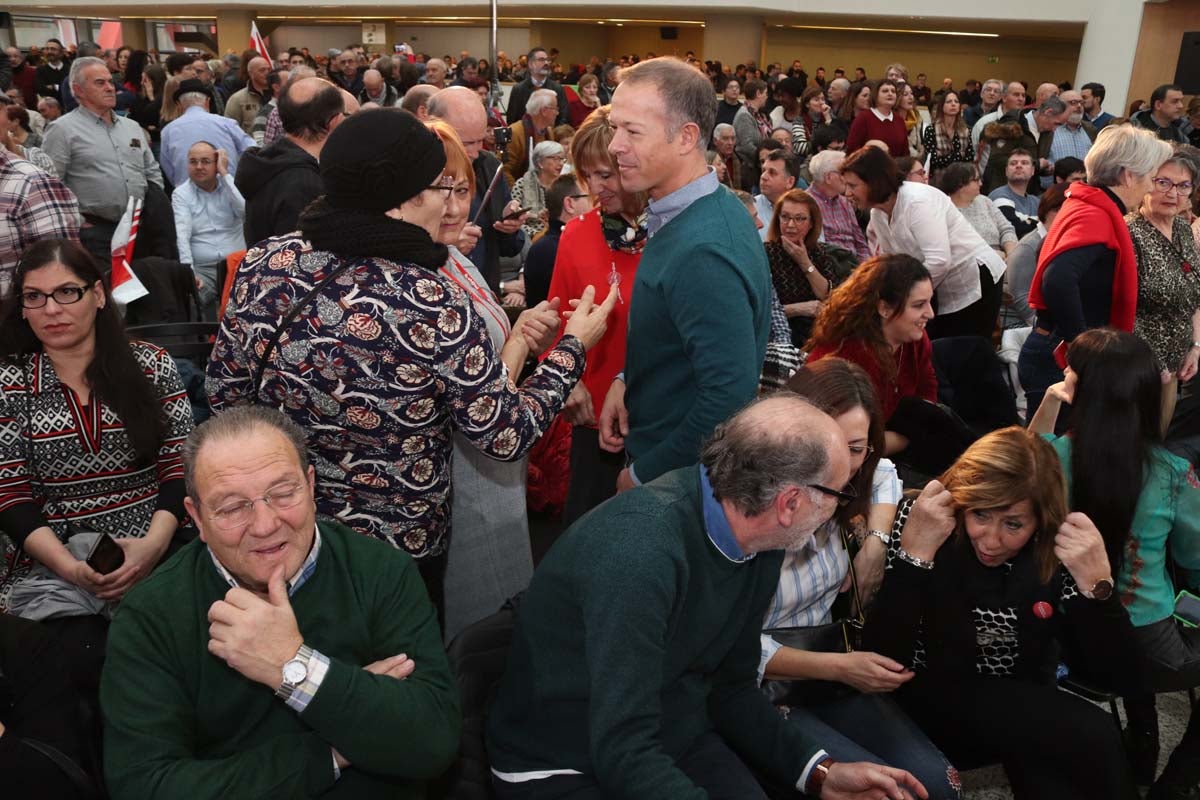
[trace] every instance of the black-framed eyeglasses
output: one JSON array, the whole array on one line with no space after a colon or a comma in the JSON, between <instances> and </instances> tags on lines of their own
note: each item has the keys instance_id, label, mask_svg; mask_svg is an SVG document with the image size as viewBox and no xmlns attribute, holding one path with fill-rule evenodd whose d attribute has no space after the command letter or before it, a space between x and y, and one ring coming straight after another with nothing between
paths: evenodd
<instances>
[{"instance_id":1,"label":"black-framed eyeglasses","mask_svg":"<svg viewBox=\"0 0 1200 800\"><path fill-rule=\"evenodd\" d=\"M836 498L839 506L846 506L858 497L857 492L853 486L849 484L845 486L843 490L837 490L818 484L809 484L808 487L814 489L823 494Z\"/></svg>"},{"instance_id":2,"label":"black-framed eyeglasses","mask_svg":"<svg viewBox=\"0 0 1200 800\"><path fill-rule=\"evenodd\" d=\"M49 298L53 298L58 305L71 305L79 302L90 289L84 286L67 286L57 287L49 294L34 290L22 292L20 299L21 307L28 309L35 309L44 307L47 303Z\"/></svg>"},{"instance_id":3,"label":"black-framed eyeglasses","mask_svg":"<svg viewBox=\"0 0 1200 800\"><path fill-rule=\"evenodd\" d=\"M586 198L590 197L590 194L586 193L580 194L574 194L567 196L571 199L579 199Z\"/></svg>"}]
</instances>

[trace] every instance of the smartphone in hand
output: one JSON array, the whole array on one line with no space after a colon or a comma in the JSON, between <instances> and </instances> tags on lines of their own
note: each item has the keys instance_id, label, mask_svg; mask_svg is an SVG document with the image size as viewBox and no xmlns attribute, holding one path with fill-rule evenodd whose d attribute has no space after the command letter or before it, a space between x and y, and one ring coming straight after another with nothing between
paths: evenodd
<instances>
[{"instance_id":1,"label":"smartphone in hand","mask_svg":"<svg viewBox=\"0 0 1200 800\"><path fill-rule=\"evenodd\" d=\"M125 559L124 551L109 534L103 533L98 536L89 553L86 562L89 567L100 574L109 574L122 566Z\"/></svg>"}]
</instances>

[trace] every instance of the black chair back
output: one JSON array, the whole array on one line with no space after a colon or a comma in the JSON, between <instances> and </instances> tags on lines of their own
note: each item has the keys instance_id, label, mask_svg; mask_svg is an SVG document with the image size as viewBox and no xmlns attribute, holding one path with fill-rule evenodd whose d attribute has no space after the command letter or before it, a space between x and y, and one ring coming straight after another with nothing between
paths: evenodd
<instances>
[{"instance_id":1,"label":"black chair back","mask_svg":"<svg viewBox=\"0 0 1200 800\"><path fill-rule=\"evenodd\" d=\"M179 359L199 359L206 363L213 346L213 338L217 334L219 326L217 322L173 322L167 323L140 325L127 328L127 334L132 338L156 344L166 350L173 357Z\"/></svg>"}]
</instances>

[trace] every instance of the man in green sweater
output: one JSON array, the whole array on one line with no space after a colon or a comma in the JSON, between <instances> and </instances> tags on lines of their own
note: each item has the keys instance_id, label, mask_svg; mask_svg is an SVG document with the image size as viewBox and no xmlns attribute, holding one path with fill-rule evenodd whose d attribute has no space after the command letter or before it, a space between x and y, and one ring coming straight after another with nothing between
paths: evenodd
<instances>
[{"instance_id":1,"label":"man in green sweater","mask_svg":"<svg viewBox=\"0 0 1200 800\"><path fill-rule=\"evenodd\" d=\"M757 687L761 625L778 583L783 548L800 547L844 499L850 471L848 444L834 421L794 394L780 393L755 403L716 430L703 452L701 465L681 468L604 503L574 524L539 565L520 608L506 672L489 715L487 735L495 787L501 800L532 798L644 798L766 800L747 763L775 781L826 798L902 797L900 785L927 797L910 773L873 764L832 762L818 741L781 717Z\"/></svg>"},{"instance_id":2,"label":"man in green sweater","mask_svg":"<svg viewBox=\"0 0 1200 800\"><path fill-rule=\"evenodd\" d=\"M603 405L599 422L601 445L613 453L625 448L631 463L618 477L618 492L697 461L701 446L717 425L756 396L769 335L772 288L766 254L753 222L736 196L722 186L705 161L707 139L716 119L713 87L703 74L675 58L658 58L642 62L625 71L613 97L610 121L615 131L609 149L616 162L624 191L648 193L647 229L649 238L638 267L630 305L625 371L613 383Z\"/></svg>"},{"instance_id":3,"label":"man in green sweater","mask_svg":"<svg viewBox=\"0 0 1200 800\"><path fill-rule=\"evenodd\" d=\"M111 626L100 694L105 720L105 775L113 800L347 797L352 798L424 798L423 782L443 772L457 752L461 720L457 692L443 651L435 613L409 556L333 522L316 522L312 467L308 465L303 432L277 410L242 406L225 412L195 430L184 447L187 508L202 534L126 596Z\"/></svg>"}]
</instances>

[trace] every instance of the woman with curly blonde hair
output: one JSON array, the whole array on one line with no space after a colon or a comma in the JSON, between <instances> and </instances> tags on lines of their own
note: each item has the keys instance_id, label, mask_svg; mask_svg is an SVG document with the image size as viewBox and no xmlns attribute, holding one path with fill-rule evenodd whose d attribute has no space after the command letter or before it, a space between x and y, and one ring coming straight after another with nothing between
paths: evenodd
<instances>
[{"instance_id":1,"label":"woman with curly blonde hair","mask_svg":"<svg viewBox=\"0 0 1200 800\"><path fill-rule=\"evenodd\" d=\"M933 289L931 275L919 261L908 255L875 256L861 264L847 280L830 293L816 321L812 336L806 344L810 363L831 355L847 359L861 366L872 379L885 420L890 420L902 398L912 396L933 402L937 401L937 383L933 368L931 343L924 327L935 316L931 303ZM886 455L903 451L909 442L903 435L889 429L886 435Z\"/></svg>"}]
</instances>

